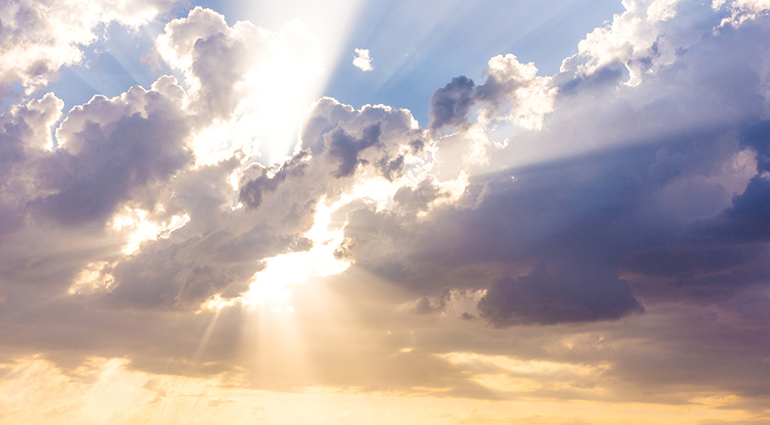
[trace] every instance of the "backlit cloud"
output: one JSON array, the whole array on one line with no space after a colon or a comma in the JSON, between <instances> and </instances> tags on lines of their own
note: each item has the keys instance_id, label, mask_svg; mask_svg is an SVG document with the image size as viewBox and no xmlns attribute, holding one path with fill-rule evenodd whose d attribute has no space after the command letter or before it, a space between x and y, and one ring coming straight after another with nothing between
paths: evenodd
<instances>
[{"instance_id":1,"label":"backlit cloud","mask_svg":"<svg viewBox=\"0 0 770 425\"><path fill-rule=\"evenodd\" d=\"M20 84L27 94L47 84L56 74L61 67L76 64L84 58L80 46L87 45L97 40L98 26L115 23L136 29L152 20L160 13L168 11L174 2L170 0L148 0L129 3L123 2L101 1L78 2L70 1L31 1L24 0L5 2L0 8L0 19L3 24L0 30L0 93L5 95L12 84Z\"/></svg>"}]
</instances>

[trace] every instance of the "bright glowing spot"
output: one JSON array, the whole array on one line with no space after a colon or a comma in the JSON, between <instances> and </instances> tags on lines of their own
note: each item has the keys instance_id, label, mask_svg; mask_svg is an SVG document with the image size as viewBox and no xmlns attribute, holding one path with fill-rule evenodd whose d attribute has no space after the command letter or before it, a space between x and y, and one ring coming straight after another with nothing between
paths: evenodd
<instances>
[{"instance_id":1,"label":"bright glowing spot","mask_svg":"<svg viewBox=\"0 0 770 425\"><path fill-rule=\"evenodd\" d=\"M248 158L263 157L266 164L282 161L297 143L300 122L298 118L315 99L310 96L319 74L323 71L321 51L316 38L298 21L291 21L274 34L261 28L256 31L264 38L267 48L250 66L242 81L236 84L236 91L243 94L237 107L228 121L216 123L198 134L191 143L196 157L196 166L215 164L238 153Z\"/></svg>"},{"instance_id":2,"label":"bright glowing spot","mask_svg":"<svg viewBox=\"0 0 770 425\"><path fill-rule=\"evenodd\" d=\"M342 273L350 266L350 262L339 259L335 254L337 247L342 243L344 238L342 229L330 231L328 227L331 220L331 214L347 202L347 198L329 205L324 198L318 203L313 227L304 235L313 242L313 246L310 250L302 252L293 252L266 259L266 268L256 274L248 292L242 296L242 302L245 306L253 308L258 305L269 305L271 312L293 311L289 286L305 282L312 277L323 277Z\"/></svg>"},{"instance_id":3,"label":"bright glowing spot","mask_svg":"<svg viewBox=\"0 0 770 425\"><path fill-rule=\"evenodd\" d=\"M232 172L228 180L230 184L234 191L238 192L240 185L240 179L242 172L241 170L236 169L236 170Z\"/></svg>"},{"instance_id":4,"label":"bright glowing spot","mask_svg":"<svg viewBox=\"0 0 770 425\"><path fill-rule=\"evenodd\" d=\"M239 21L231 27L226 24L224 17L210 10L196 8L188 17L173 21L166 26L166 32L157 38L157 51L168 64L183 71L189 90L186 105L196 110L203 109L213 114L214 122L194 135L189 143L196 158L196 166L215 164L238 153L251 159L261 156L266 164L280 162L291 152L298 140L299 119L311 103L316 100L323 86L321 75L326 67L319 39L308 31L304 24L296 20L289 21L277 31L270 31L256 26L248 21ZM233 83L233 93L224 95L223 103L208 104L205 88L210 77L196 72L197 60L194 48L195 36L200 40L217 35L221 34L223 41L240 46L249 53L237 58L238 78ZM194 28L190 22L206 19L210 25L205 28ZM195 35L186 31L199 31Z\"/></svg>"},{"instance_id":5,"label":"bright glowing spot","mask_svg":"<svg viewBox=\"0 0 770 425\"><path fill-rule=\"evenodd\" d=\"M199 314L205 311L219 312L221 309L235 305L239 300L235 299L224 300L218 293L201 304L200 309L195 314Z\"/></svg>"},{"instance_id":6,"label":"bright glowing spot","mask_svg":"<svg viewBox=\"0 0 770 425\"><path fill-rule=\"evenodd\" d=\"M111 291L114 287L115 280L111 272L116 263L111 263L104 261L90 263L80 272L68 290L69 295L84 294L91 294L100 291Z\"/></svg>"},{"instance_id":7,"label":"bright glowing spot","mask_svg":"<svg viewBox=\"0 0 770 425\"><path fill-rule=\"evenodd\" d=\"M296 118L302 115L306 108L321 96L338 62L347 52L348 36L357 26L356 18L360 9L366 2L362 0L330 0L322 2L306 0L288 2L241 2L244 8L240 14L263 28L280 33L276 39L283 43L284 48L281 52L281 59L286 61L264 67L272 73L261 78L264 85L260 90L264 113L260 115L268 124L265 141L260 148L265 164L271 164L281 160L297 144L300 122ZM299 38L312 39L312 48L304 42L297 44Z\"/></svg>"},{"instance_id":8,"label":"bright glowing spot","mask_svg":"<svg viewBox=\"0 0 770 425\"><path fill-rule=\"evenodd\" d=\"M429 205L429 210L438 206L456 203L465 192L470 183L468 174L464 171L461 171L457 178L455 179L437 183L441 191L446 196L439 197L431 202ZM423 217L427 215L429 211L423 211L418 213L418 217Z\"/></svg>"},{"instance_id":9,"label":"bright glowing spot","mask_svg":"<svg viewBox=\"0 0 770 425\"><path fill-rule=\"evenodd\" d=\"M355 51L357 55L353 60L352 64L357 67L363 71L372 71L373 69L371 64L372 60L368 49L360 49L356 48Z\"/></svg>"},{"instance_id":10,"label":"bright glowing spot","mask_svg":"<svg viewBox=\"0 0 770 425\"><path fill-rule=\"evenodd\" d=\"M132 209L126 208L122 213L115 216L112 222L112 228L117 231L128 231L127 241L122 250L123 255L131 255L138 252L141 243L150 240L156 240L159 238L168 238L172 232L182 227L190 221L189 215L173 216L168 222L154 222L147 219L148 211L137 209Z\"/></svg>"},{"instance_id":11,"label":"bright glowing spot","mask_svg":"<svg viewBox=\"0 0 770 425\"><path fill-rule=\"evenodd\" d=\"M238 152L248 157L254 157L259 156L259 143L256 136L264 134L264 128L259 121L248 115L248 111L242 111L243 107L239 107L233 115L232 119L226 122L217 122L197 134L188 144L195 154L195 167L213 165L230 158Z\"/></svg>"}]
</instances>

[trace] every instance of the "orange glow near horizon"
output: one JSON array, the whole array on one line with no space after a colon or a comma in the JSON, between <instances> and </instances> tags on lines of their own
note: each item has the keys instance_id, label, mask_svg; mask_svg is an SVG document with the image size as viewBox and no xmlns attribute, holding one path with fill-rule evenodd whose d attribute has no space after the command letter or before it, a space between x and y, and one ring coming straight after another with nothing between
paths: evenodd
<instances>
[{"instance_id":1,"label":"orange glow near horizon","mask_svg":"<svg viewBox=\"0 0 770 425\"><path fill-rule=\"evenodd\" d=\"M550 424L641 425L695 425L707 423L759 423L770 418L753 416L737 409L723 408L713 400L694 401L687 405L650 404L630 402L601 402L586 400L567 401L533 397L496 401L446 397L403 396L387 392L363 393L350 388L308 387L287 392L275 392L222 384L221 377L192 377L150 374L130 370L126 359L93 358L81 367L65 373L40 357L31 356L0 365L5 377L0 383L0 424L58 424L101 425L107 423L117 425L149 425L175 423L220 425L305 423L366 424L491 424L506 423L520 425Z\"/></svg>"}]
</instances>

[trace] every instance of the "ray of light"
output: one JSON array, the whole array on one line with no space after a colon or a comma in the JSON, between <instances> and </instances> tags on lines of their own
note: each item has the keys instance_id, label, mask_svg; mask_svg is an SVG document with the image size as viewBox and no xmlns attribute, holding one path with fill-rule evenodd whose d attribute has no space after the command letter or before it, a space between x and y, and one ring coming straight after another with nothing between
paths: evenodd
<instances>
[{"instance_id":1,"label":"ray of light","mask_svg":"<svg viewBox=\"0 0 770 425\"><path fill-rule=\"evenodd\" d=\"M199 343L193 356L193 361L196 362L200 361L203 353L212 335L217 323L221 313L221 309L216 309L214 312L210 322L205 331Z\"/></svg>"},{"instance_id":2,"label":"ray of light","mask_svg":"<svg viewBox=\"0 0 770 425\"><path fill-rule=\"evenodd\" d=\"M274 31L284 28L288 25L302 25L316 39L322 55L318 64L313 65L316 69L299 68L291 66L275 66L276 72L269 74L269 86L260 92L265 102L270 105L270 119L266 121L264 142L261 147L264 162L268 164L280 161L292 152L297 142L302 115L312 103L323 95L323 91L340 56L346 43L348 37L355 24L355 20L365 0L335 0L323 2L308 0L293 0L282 2L250 2L238 13L258 25Z\"/></svg>"}]
</instances>

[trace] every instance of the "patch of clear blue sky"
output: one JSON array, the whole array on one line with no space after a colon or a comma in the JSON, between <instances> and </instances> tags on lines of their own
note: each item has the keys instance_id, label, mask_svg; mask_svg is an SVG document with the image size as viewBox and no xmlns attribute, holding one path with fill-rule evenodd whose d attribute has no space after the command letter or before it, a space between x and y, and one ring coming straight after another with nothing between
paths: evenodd
<instances>
[{"instance_id":1,"label":"patch of clear blue sky","mask_svg":"<svg viewBox=\"0 0 770 425\"><path fill-rule=\"evenodd\" d=\"M562 59L577 52L577 42L594 28L602 25L623 10L620 0L546 0L535 2L523 0L368 0L357 19L344 48L349 54L341 56L323 93L356 107L381 103L410 110L423 126L427 125L429 101L432 94L456 76L465 75L479 82L488 59L498 54L513 53L523 62L534 62L542 75L550 75L558 71ZM205 0L179 7L138 32L132 32L118 25L110 25L96 43L86 48L85 60L82 64L61 70L59 78L46 91L52 91L65 101L65 110L88 101L95 94L116 96L137 84L147 88L161 75L174 73L162 63L160 69L153 69L140 59L153 51L153 39L163 31L163 22L186 14L195 4L211 8L225 15L229 25L246 18L260 26L259 16L240 16L247 2L243 0ZM363 72L351 64L355 48L368 48L373 59L374 71Z\"/></svg>"},{"instance_id":2,"label":"patch of clear blue sky","mask_svg":"<svg viewBox=\"0 0 770 425\"><path fill-rule=\"evenodd\" d=\"M359 107L366 103L380 103L409 109L423 126L427 125L429 101L433 93L456 76L464 75L479 82L489 59L499 54L513 53L523 62L534 62L543 76L557 73L563 59L577 52L577 44L588 33L624 10L619 0L551 0L535 2L527 0L472 0L461 1L429 0L416 5L410 0L371 1L360 18L347 47L350 55L341 60L326 90L328 95ZM373 71L363 72L351 65L354 48L368 48L372 59ZM435 15L442 17L438 22L432 22Z\"/></svg>"},{"instance_id":3,"label":"patch of clear blue sky","mask_svg":"<svg viewBox=\"0 0 770 425\"><path fill-rule=\"evenodd\" d=\"M162 75L174 75L182 82L181 74L171 69L161 61L160 67L155 69L143 58L155 51L154 39L163 32L164 23L179 16L185 16L190 7L177 7L168 14L136 31L114 24L104 27L97 28L95 32L100 35L96 42L84 48L84 60L79 64L61 69L58 76L43 92L54 92L65 104L64 110L67 111L74 106L86 103L95 95L100 94L110 98L119 95L131 87L137 85L147 88Z\"/></svg>"}]
</instances>

